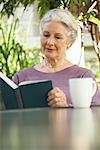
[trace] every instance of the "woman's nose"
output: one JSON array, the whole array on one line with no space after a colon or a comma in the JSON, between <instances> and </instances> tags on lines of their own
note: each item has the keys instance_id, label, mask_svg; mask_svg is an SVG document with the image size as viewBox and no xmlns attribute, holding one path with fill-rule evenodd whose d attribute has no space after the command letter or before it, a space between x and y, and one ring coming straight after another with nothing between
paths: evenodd
<instances>
[{"instance_id":1,"label":"woman's nose","mask_svg":"<svg viewBox=\"0 0 100 150\"><path fill-rule=\"evenodd\" d=\"M54 38L50 37L47 41L47 44L50 45L54 45Z\"/></svg>"}]
</instances>

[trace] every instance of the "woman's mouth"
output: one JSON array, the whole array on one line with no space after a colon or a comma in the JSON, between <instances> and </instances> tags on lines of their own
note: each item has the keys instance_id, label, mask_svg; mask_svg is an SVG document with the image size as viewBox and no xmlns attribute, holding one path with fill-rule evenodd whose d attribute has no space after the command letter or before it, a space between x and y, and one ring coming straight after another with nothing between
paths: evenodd
<instances>
[{"instance_id":1,"label":"woman's mouth","mask_svg":"<svg viewBox=\"0 0 100 150\"><path fill-rule=\"evenodd\" d=\"M55 51L55 49L50 48L46 48L47 51Z\"/></svg>"}]
</instances>

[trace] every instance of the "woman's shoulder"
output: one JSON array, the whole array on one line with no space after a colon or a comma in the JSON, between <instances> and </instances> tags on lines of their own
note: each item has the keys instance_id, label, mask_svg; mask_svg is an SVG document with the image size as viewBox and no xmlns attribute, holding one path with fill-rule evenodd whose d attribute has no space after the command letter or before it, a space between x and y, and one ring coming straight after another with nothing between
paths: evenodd
<instances>
[{"instance_id":1,"label":"woman's shoulder","mask_svg":"<svg viewBox=\"0 0 100 150\"><path fill-rule=\"evenodd\" d=\"M76 65L72 65L74 66L70 67L70 70L71 74L72 74L78 77L93 77L94 76L93 73L90 69Z\"/></svg>"},{"instance_id":2,"label":"woman's shoulder","mask_svg":"<svg viewBox=\"0 0 100 150\"><path fill-rule=\"evenodd\" d=\"M16 73L15 74L13 77L13 81L18 84L19 83L23 81L29 76L33 74L33 67L27 67L29 68L25 68Z\"/></svg>"},{"instance_id":3,"label":"woman's shoulder","mask_svg":"<svg viewBox=\"0 0 100 150\"><path fill-rule=\"evenodd\" d=\"M87 68L82 66L75 65L74 64L73 69L76 70L84 72L91 72L91 70Z\"/></svg>"},{"instance_id":4,"label":"woman's shoulder","mask_svg":"<svg viewBox=\"0 0 100 150\"><path fill-rule=\"evenodd\" d=\"M78 71L87 72L91 72L91 70L85 67L83 67L76 65L71 65L71 66L65 69L66 70L70 71L68 70Z\"/></svg>"},{"instance_id":5,"label":"woman's shoulder","mask_svg":"<svg viewBox=\"0 0 100 150\"><path fill-rule=\"evenodd\" d=\"M16 73L17 75L24 74L31 72L32 72L32 68L34 67L27 67L29 68L24 68Z\"/></svg>"}]
</instances>

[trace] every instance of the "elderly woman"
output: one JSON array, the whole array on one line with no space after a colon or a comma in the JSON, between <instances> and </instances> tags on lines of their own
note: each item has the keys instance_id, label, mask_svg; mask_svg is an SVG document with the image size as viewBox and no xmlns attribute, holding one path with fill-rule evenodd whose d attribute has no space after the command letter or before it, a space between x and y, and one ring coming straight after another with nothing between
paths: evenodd
<instances>
[{"instance_id":1,"label":"elderly woman","mask_svg":"<svg viewBox=\"0 0 100 150\"><path fill-rule=\"evenodd\" d=\"M91 71L85 68L80 67L71 63L66 57L66 52L71 46L74 42L77 36L77 25L74 18L71 13L67 10L57 9L53 9L46 13L44 17L41 19L40 24L41 50L44 56L44 57L43 61L35 66L30 67L20 71L21 72L16 73L13 80L17 84L18 84L23 81L30 80L37 80L48 79L52 80L53 88L48 94L48 105L51 106L59 106L64 107L68 106L72 103L69 91L69 86L68 82L70 78L77 78L92 77L94 80L94 77ZM100 94L98 90L98 88L93 98L91 105L96 105L100 104Z\"/></svg>"}]
</instances>

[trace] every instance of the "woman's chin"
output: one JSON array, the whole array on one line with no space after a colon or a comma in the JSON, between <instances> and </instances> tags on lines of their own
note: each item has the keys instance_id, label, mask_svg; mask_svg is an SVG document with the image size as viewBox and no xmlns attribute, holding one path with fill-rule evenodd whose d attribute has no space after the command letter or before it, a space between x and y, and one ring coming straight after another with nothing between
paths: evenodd
<instances>
[{"instance_id":1,"label":"woman's chin","mask_svg":"<svg viewBox=\"0 0 100 150\"><path fill-rule=\"evenodd\" d=\"M47 53L44 55L48 58L56 58L58 56L53 53Z\"/></svg>"},{"instance_id":2,"label":"woman's chin","mask_svg":"<svg viewBox=\"0 0 100 150\"><path fill-rule=\"evenodd\" d=\"M47 55L45 56L49 59L56 59L56 56L52 55Z\"/></svg>"}]
</instances>

